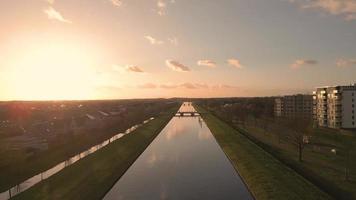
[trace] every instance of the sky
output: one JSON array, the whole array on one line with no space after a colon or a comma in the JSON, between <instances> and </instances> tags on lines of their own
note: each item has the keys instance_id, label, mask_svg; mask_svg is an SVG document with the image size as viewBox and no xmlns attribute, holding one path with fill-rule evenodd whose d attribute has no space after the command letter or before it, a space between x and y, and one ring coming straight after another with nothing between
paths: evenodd
<instances>
[{"instance_id":1,"label":"sky","mask_svg":"<svg viewBox=\"0 0 356 200\"><path fill-rule=\"evenodd\" d=\"M351 84L356 82L356 0L183 0L0 0L0 100L103 99L136 98L267 96L301 93L310 93L318 86Z\"/></svg>"}]
</instances>

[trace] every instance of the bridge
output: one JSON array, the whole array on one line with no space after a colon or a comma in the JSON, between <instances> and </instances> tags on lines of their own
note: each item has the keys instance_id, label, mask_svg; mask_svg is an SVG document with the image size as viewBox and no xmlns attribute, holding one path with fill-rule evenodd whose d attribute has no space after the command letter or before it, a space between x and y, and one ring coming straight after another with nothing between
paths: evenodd
<instances>
[{"instance_id":1,"label":"bridge","mask_svg":"<svg viewBox=\"0 0 356 200\"><path fill-rule=\"evenodd\" d=\"M176 114L176 115L181 116L197 116L200 114L198 112L194 111L178 111Z\"/></svg>"}]
</instances>

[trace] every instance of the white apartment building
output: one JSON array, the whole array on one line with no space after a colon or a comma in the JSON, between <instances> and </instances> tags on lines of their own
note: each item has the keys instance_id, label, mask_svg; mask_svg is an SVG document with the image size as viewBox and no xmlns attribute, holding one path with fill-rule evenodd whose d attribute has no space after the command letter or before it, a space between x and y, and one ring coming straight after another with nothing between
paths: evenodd
<instances>
[{"instance_id":1,"label":"white apartment building","mask_svg":"<svg viewBox=\"0 0 356 200\"><path fill-rule=\"evenodd\" d=\"M356 105L356 84L353 85L345 86L319 87L313 93L313 104L314 102L313 113L314 119L319 126L334 128L339 128L352 129L356 128L355 114L356 110L355 103Z\"/></svg>"}]
</instances>

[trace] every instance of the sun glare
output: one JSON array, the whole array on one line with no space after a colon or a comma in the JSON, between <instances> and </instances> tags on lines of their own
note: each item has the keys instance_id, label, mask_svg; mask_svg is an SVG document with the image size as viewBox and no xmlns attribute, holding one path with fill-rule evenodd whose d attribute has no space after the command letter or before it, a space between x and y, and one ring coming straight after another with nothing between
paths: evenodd
<instances>
[{"instance_id":1,"label":"sun glare","mask_svg":"<svg viewBox=\"0 0 356 200\"><path fill-rule=\"evenodd\" d=\"M76 46L61 44L52 44L34 48L19 59L17 61L11 69L10 82L10 86L13 90L14 96L29 100L66 99L89 99L93 97L93 93L91 81L94 71L91 66L92 56L84 49Z\"/></svg>"}]
</instances>

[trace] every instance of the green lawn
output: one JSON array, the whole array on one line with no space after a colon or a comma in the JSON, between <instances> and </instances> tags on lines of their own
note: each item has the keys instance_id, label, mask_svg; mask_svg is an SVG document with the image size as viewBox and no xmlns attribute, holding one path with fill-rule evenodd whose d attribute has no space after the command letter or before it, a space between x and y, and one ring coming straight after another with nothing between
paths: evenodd
<instances>
[{"instance_id":1,"label":"green lawn","mask_svg":"<svg viewBox=\"0 0 356 200\"><path fill-rule=\"evenodd\" d=\"M215 137L221 147L225 153L230 159L234 167L239 173L256 199L260 200L269 199L283 199L281 200L301 199L305 200L310 199L331 199L331 197L313 185L294 171L287 167L243 135L235 129L206 111L202 107L195 106L198 111L202 113L202 117Z\"/></svg>"},{"instance_id":2,"label":"green lawn","mask_svg":"<svg viewBox=\"0 0 356 200\"><path fill-rule=\"evenodd\" d=\"M160 132L169 121L178 108L179 107L175 107L150 122L139 128L131 134L127 135L107 146L95 153L81 160L48 179L40 183L28 190L14 197L14 199L55 199L78 200L83 199L87 200L94 199L101 199L124 173Z\"/></svg>"},{"instance_id":3,"label":"green lawn","mask_svg":"<svg viewBox=\"0 0 356 200\"><path fill-rule=\"evenodd\" d=\"M344 176L346 154L343 149L348 142L352 147L356 146L356 139L355 135L343 133L338 130L319 128L313 130L312 137L312 144L306 146L303 152L303 162L298 162L298 155L296 147L285 140L279 141L276 132L284 130L277 130L272 128L267 132L260 128L252 124L249 124L244 127L245 133L253 137L265 146L273 154L299 171L304 176L316 184L332 195L341 199L356 199L356 159L351 159L356 157L356 148L352 148L350 152L350 181L345 181ZM331 149L336 149L337 153L335 154L331 152Z\"/></svg>"}]
</instances>

